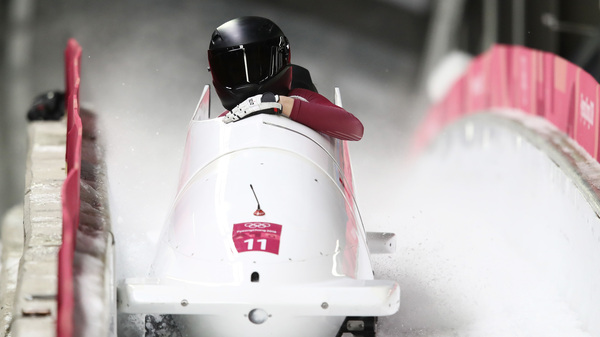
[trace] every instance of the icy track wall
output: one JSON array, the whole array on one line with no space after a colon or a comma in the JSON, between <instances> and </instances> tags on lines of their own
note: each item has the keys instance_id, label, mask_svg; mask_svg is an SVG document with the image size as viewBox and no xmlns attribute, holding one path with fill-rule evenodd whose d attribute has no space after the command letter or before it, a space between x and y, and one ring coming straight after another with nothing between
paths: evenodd
<instances>
[{"instance_id":1,"label":"icy track wall","mask_svg":"<svg viewBox=\"0 0 600 337\"><path fill-rule=\"evenodd\" d=\"M506 259L514 255L518 265L528 258L532 263L521 271L524 276L533 269L540 269L539 286L532 292L522 292L515 286L510 296L523 297L515 302L525 308L533 301L548 302L547 307L558 307L562 304L578 317L557 316L548 320L548 327L558 324L553 319L579 321L577 330L600 337L600 253L600 173L598 161L599 124L598 115L600 86L591 76L578 67L555 55L518 46L496 45L487 52L474 59L462 77L453 85L444 99L432 107L416 133L414 150L419 156L417 167L432 185L454 179L449 195L473 194L463 198L472 208L487 215L490 223L498 226L499 241L491 240L491 245L506 240L511 243L511 250L503 253ZM479 198L491 199L494 204L488 207L474 196L491 187L495 190L480 193ZM476 179L492 182L489 186L473 186ZM533 310L524 320L535 320L540 311ZM504 262L488 260L492 271ZM550 283L558 295L543 292ZM537 292L547 294L538 297ZM447 201L456 204L463 202Z\"/></svg>"}]
</instances>

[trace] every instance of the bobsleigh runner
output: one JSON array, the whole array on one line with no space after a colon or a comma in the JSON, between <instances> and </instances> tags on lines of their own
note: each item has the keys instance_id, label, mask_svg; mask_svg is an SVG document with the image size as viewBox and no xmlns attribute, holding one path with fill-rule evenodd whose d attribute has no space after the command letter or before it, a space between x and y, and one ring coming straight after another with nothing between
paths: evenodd
<instances>
[{"instance_id":1,"label":"bobsleigh runner","mask_svg":"<svg viewBox=\"0 0 600 337\"><path fill-rule=\"evenodd\" d=\"M210 119L210 90L207 84L189 127L177 195L160 239L156 257L147 278L125 280L118 287L119 312L158 315L171 315L185 336L339 336L343 335L374 336L376 317L394 314L399 309L400 291L397 282L374 279L369 253L390 252L395 248L393 234L365 232L354 198L350 163L346 143L324 135L284 117L262 114L225 125L220 118ZM335 104L341 105L340 91L336 88Z\"/></svg>"}]
</instances>

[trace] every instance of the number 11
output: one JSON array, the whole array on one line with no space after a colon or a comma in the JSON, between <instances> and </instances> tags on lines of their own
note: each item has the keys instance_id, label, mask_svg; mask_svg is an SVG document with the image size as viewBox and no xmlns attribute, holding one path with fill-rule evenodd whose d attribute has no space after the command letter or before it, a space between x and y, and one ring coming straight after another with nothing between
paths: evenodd
<instances>
[{"instance_id":1,"label":"number 11","mask_svg":"<svg viewBox=\"0 0 600 337\"><path fill-rule=\"evenodd\" d=\"M266 250L267 239L257 239L256 241L260 243L260 250ZM249 240L244 240L245 243L247 243L247 249L251 251L254 247L254 239L247 239Z\"/></svg>"}]
</instances>

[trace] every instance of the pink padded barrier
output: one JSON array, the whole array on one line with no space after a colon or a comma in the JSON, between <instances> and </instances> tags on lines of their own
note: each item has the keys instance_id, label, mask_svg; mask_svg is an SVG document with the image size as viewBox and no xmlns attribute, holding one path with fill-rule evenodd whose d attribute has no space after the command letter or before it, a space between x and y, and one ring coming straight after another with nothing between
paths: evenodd
<instances>
[{"instance_id":1,"label":"pink padded barrier","mask_svg":"<svg viewBox=\"0 0 600 337\"><path fill-rule=\"evenodd\" d=\"M80 65L81 53L82 51L80 46L75 42L72 47L76 49L72 53L72 61L70 66L71 68L71 74L72 78L70 82L71 82L70 96L79 97L80 79ZM76 99L75 102L79 102Z\"/></svg>"},{"instance_id":2,"label":"pink padded barrier","mask_svg":"<svg viewBox=\"0 0 600 337\"><path fill-rule=\"evenodd\" d=\"M536 114L536 92L535 94L536 85L535 81L536 75L535 71L537 66L535 64L535 56L536 52L520 46L511 47L511 56L512 64L509 83L511 83L509 88L511 91L511 106L528 114Z\"/></svg>"},{"instance_id":3,"label":"pink padded barrier","mask_svg":"<svg viewBox=\"0 0 600 337\"><path fill-rule=\"evenodd\" d=\"M542 82L543 92L541 92L541 97L537 100L539 100L538 107L540 107L541 115L548 119L553 112L554 83L554 61L555 55L551 53L543 52L543 61L542 70L543 68Z\"/></svg>"},{"instance_id":4,"label":"pink padded barrier","mask_svg":"<svg viewBox=\"0 0 600 337\"><path fill-rule=\"evenodd\" d=\"M80 154L81 151L74 147L79 143L79 146L81 146L82 129L80 116L79 115L79 111L77 107L77 96L74 96L69 99L68 108L69 114L68 119L72 125L71 128L67 128L66 156L67 168L67 172L71 172L69 171L76 166L79 166L81 161Z\"/></svg>"},{"instance_id":5,"label":"pink padded barrier","mask_svg":"<svg viewBox=\"0 0 600 337\"><path fill-rule=\"evenodd\" d=\"M490 93L490 107L497 107L508 106L510 101L509 96L509 85L508 87L509 76L508 63L509 65L508 54L509 48L503 45L494 46L489 52L490 56L489 79L490 83L489 87Z\"/></svg>"},{"instance_id":6,"label":"pink padded barrier","mask_svg":"<svg viewBox=\"0 0 600 337\"><path fill-rule=\"evenodd\" d=\"M534 55L535 74L533 80L535 93L533 96L535 108L534 114L540 116L545 116L545 89L544 85L546 76L544 68L544 59L546 52L536 51Z\"/></svg>"},{"instance_id":7,"label":"pink padded barrier","mask_svg":"<svg viewBox=\"0 0 600 337\"><path fill-rule=\"evenodd\" d=\"M489 67L490 55L489 53L485 53L474 59L467 71L465 81L469 84L465 86L466 90L465 103L466 111L480 111L490 107L490 92L489 87L490 83L489 78Z\"/></svg>"},{"instance_id":8,"label":"pink padded barrier","mask_svg":"<svg viewBox=\"0 0 600 337\"><path fill-rule=\"evenodd\" d=\"M552 108L550 111L550 115L545 117L558 128L572 137L573 107L573 102L575 75L577 67L561 57L555 56L552 61L553 63L553 73Z\"/></svg>"},{"instance_id":9,"label":"pink padded barrier","mask_svg":"<svg viewBox=\"0 0 600 337\"><path fill-rule=\"evenodd\" d=\"M73 112L74 108L73 103L73 97L74 96L65 94L65 99L67 122L67 132L69 132L73 127L74 123ZM69 152L68 150L69 144L67 141L67 147L66 156L68 156Z\"/></svg>"},{"instance_id":10,"label":"pink padded barrier","mask_svg":"<svg viewBox=\"0 0 600 337\"><path fill-rule=\"evenodd\" d=\"M438 108L436 114L440 120L436 122L436 126L435 129L439 130L445 124L450 123L459 118L466 109L467 93L467 78L463 77L456 81L449 91L450 94L446 96L446 97L442 103Z\"/></svg>"},{"instance_id":11,"label":"pink padded barrier","mask_svg":"<svg viewBox=\"0 0 600 337\"><path fill-rule=\"evenodd\" d=\"M75 240L73 233L75 233L74 225L79 217L79 184L80 168L74 168L68 175L62 189L63 224L62 233L63 240L59 250L58 267L57 311L57 337L71 337L73 329L73 310L74 306L73 273L73 263Z\"/></svg>"},{"instance_id":12,"label":"pink padded barrier","mask_svg":"<svg viewBox=\"0 0 600 337\"><path fill-rule=\"evenodd\" d=\"M599 120L600 87L594 78L578 67L556 55L519 46L495 45L489 51L474 59L462 77L458 79L441 102L432 107L424 119L415 136L413 150L419 151L447 124L464 115L489 108L517 108L525 114L531 114L544 117L560 130L575 140L592 156L598 161L599 156L600 118Z\"/></svg>"},{"instance_id":13,"label":"pink padded barrier","mask_svg":"<svg viewBox=\"0 0 600 337\"><path fill-rule=\"evenodd\" d=\"M65 50L65 78L66 82L65 93L65 97L67 105L67 130L71 129L74 123L74 118L78 113L78 103L80 76L80 66L79 66L81 55L81 48L75 39L70 39Z\"/></svg>"},{"instance_id":14,"label":"pink padded barrier","mask_svg":"<svg viewBox=\"0 0 600 337\"><path fill-rule=\"evenodd\" d=\"M573 131L574 129L574 139L592 156L597 160L598 144L598 85L594 78L581 69L577 69L576 74L574 95L575 107L575 113Z\"/></svg>"},{"instance_id":15,"label":"pink padded barrier","mask_svg":"<svg viewBox=\"0 0 600 337\"><path fill-rule=\"evenodd\" d=\"M78 43L75 39L69 39L64 53L65 59L65 96L69 97L68 96L72 94L79 94L73 91L79 86L75 82L79 82L79 61L81 53L81 48Z\"/></svg>"},{"instance_id":16,"label":"pink padded barrier","mask_svg":"<svg viewBox=\"0 0 600 337\"><path fill-rule=\"evenodd\" d=\"M79 113L79 104L78 99L80 76L79 62L81 55L81 47L74 39L70 39L65 50L65 64L67 120L66 151L65 157L67 165L67 176L62 189L62 212L63 216L62 243L59 251L58 262L57 317L57 337L71 337L73 333L73 314L74 302L73 279L73 261L77 230L79 222L80 198L80 180L82 133L82 125Z\"/></svg>"}]
</instances>

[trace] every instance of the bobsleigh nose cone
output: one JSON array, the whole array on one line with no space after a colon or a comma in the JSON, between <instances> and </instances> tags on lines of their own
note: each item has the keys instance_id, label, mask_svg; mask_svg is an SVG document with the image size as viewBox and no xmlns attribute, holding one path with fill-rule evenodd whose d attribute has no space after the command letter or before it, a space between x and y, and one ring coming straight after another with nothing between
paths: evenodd
<instances>
[{"instance_id":1,"label":"bobsleigh nose cone","mask_svg":"<svg viewBox=\"0 0 600 337\"><path fill-rule=\"evenodd\" d=\"M265 322L269 317L269 316L265 310L261 309L254 309L250 311L248 316L250 321L255 324L261 324Z\"/></svg>"}]
</instances>

